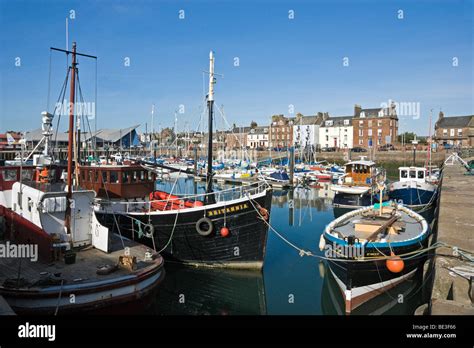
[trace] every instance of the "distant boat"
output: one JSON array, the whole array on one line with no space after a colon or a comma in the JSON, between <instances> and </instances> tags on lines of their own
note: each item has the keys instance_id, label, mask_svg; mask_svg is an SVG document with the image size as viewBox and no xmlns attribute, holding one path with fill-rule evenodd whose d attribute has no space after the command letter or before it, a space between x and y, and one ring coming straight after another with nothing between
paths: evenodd
<instances>
[{"instance_id":1,"label":"distant boat","mask_svg":"<svg viewBox=\"0 0 474 348\"><path fill-rule=\"evenodd\" d=\"M386 202L381 207L380 204L351 211L336 219L327 226L320 240L320 249L325 251L325 256L329 258L329 267L337 282L344 297L346 313L351 313L354 309L383 292L412 277L423 263L425 256L412 257L427 246L429 233L427 221L423 217L407 207L390 202ZM412 258L404 258L408 253Z\"/></svg>"},{"instance_id":2,"label":"distant boat","mask_svg":"<svg viewBox=\"0 0 474 348\"><path fill-rule=\"evenodd\" d=\"M388 192L389 198L412 208L417 208L425 206L432 203L437 192L437 185L428 180L427 169L423 167L399 167L399 180L391 184Z\"/></svg>"},{"instance_id":3,"label":"distant boat","mask_svg":"<svg viewBox=\"0 0 474 348\"><path fill-rule=\"evenodd\" d=\"M375 162L363 159L360 160L352 161L345 165L345 174L339 177L338 184L332 184L331 189L336 192L333 203L334 207L343 208L358 208L372 205L379 200L377 196L378 191L376 183L382 180L385 181L384 173L377 168Z\"/></svg>"}]
</instances>

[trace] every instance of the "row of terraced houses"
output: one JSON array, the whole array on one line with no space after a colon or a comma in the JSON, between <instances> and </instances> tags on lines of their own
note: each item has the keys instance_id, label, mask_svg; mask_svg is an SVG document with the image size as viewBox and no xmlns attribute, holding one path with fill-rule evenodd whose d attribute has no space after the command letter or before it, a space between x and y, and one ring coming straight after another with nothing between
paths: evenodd
<instances>
[{"instance_id":1,"label":"row of terraced houses","mask_svg":"<svg viewBox=\"0 0 474 348\"><path fill-rule=\"evenodd\" d=\"M305 148L322 149L326 148L349 149L356 147L370 148L384 146L388 144L398 145L399 120L397 114L396 105L393 104L385 108L363 108L356 104L352 115L342 116L331 116L327 113L320 112L315 115L307 116L298 113L295 117L287 117L283 115L273 115L269 125L248 127L236 127L227 135L226 146L233 148L243 146L256 149L296 147ZM474 147L474 115L445 117L441 111L435 125L433 141L441 145L451 145L465 147Z\"/></svg>"}]
</instances>

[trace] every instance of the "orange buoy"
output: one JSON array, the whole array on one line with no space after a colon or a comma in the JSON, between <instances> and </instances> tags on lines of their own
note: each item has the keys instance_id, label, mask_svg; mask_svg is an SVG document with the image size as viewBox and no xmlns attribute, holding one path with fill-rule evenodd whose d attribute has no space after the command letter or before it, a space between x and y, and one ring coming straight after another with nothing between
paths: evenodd
<instances>
[{"instance_id":1,"label":"orange buoy","mask_svg":"<svg viewBox=\"0 0 474 348\"><path fill-rule=\"evenodd\" d=\"M389 271L393 273L400 273L404 268L404 262L401 258L397 257L393 257L396 256L393 252L391 252L391 256L392 258L386 260L386 266Z\"/></svg>"},{"instance_id":2,"label":"orange buoy","mask_svg":"<svg viewBox=\"0 0 474 348\"><path fill-rule=\"evenodd\" d=\"M230 232L228 228L225 226L220 229L220 233L222 237L226 237L228 236Z\"/></svg>"}]
</instances>

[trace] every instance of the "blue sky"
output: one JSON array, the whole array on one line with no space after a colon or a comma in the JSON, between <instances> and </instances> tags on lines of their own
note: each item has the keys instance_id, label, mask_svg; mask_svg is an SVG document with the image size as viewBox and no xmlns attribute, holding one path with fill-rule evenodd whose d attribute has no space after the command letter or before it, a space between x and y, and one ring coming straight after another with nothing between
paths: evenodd
<instances>
[{"instance_id":1,"label":"blue sky","mask_svg":"<svg viewBox=\"0 0 474 348\"><path fill-rule=\"evenodd\" d=\"M209 50L214 49L216 56L216 71L225 75L219 78L216 87L216 104L223 105L228 122L244 126L254 120L261 124L268 123L272 114L289 114L289 105L294 105L294 111L307 115L326 110L332 116L351 115L355 103L368 107L377 107L389 100L420 103L421 115L419 119L401 117L401 129L427 134L429 109L433 109L435 117L441 107L447 116L474 114L473 63L473 1L384 1L376 0L354 1L109 1L24 1L0 0L0 131L34 129L40 126L40 113L46 108L48 91L49 46L65 48L65 19L73 9L77 18L69 20L70 42L77 41L78 51L98 56L98 78L97 119L98 127L125 127L135 124L150 125L151 104L156 103L155 126L173 126L174 111L183 104L186 112L178 115L178 128L197 129L203 104L203 71L208 69ZM62 54L52 53L50 112L59 93L67 62ZM92 61L81 58L79 67L85 101L94 101L95 67ZM225 124L219 115L216 123L220 129ZM21 57L21 66L15 66L15 57ZM124 57L130 57L130 66L124 66ZM343 57L349 57L349 66L343 66ZM241 66L234 66L234 56L239 58ZM180 9L185 11L185 19L179 19ZM453 57L457 57L459 64L453 68ZM290 9L294 11L294 19L288 19ZM403 10L403 19L398 19L398 10Z\"/></svg>"}]
</instances>

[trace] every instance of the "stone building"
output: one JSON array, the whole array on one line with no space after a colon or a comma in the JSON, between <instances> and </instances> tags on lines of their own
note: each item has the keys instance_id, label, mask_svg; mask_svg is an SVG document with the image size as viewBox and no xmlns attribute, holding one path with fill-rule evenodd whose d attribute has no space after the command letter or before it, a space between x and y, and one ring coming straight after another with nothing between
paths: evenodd
<instances>
[{"instance_id":1,"label":"stone building","mask_svg":"<svg viewBox=\"0 0 474 348\"><path fill-rule=\"evenodd\" d=\"M449 145L465 147L474 147L474 115L444 117L444 113L440 112L437 122L435 124L435 129L434 140L439 146Z\"/></svg>"},{"instance_id":2,"label":"stone building","mask_svg":"<svg viewBox=\"0 0 474 348\"><path fill-rule=\"evenodd\" d=\"M275 148L287 148L293 146L293 125L294 119L285 117L284 115L273 115L271 124L269 128L270 143L270 147Z\"/></svg>"}]
</instances>

